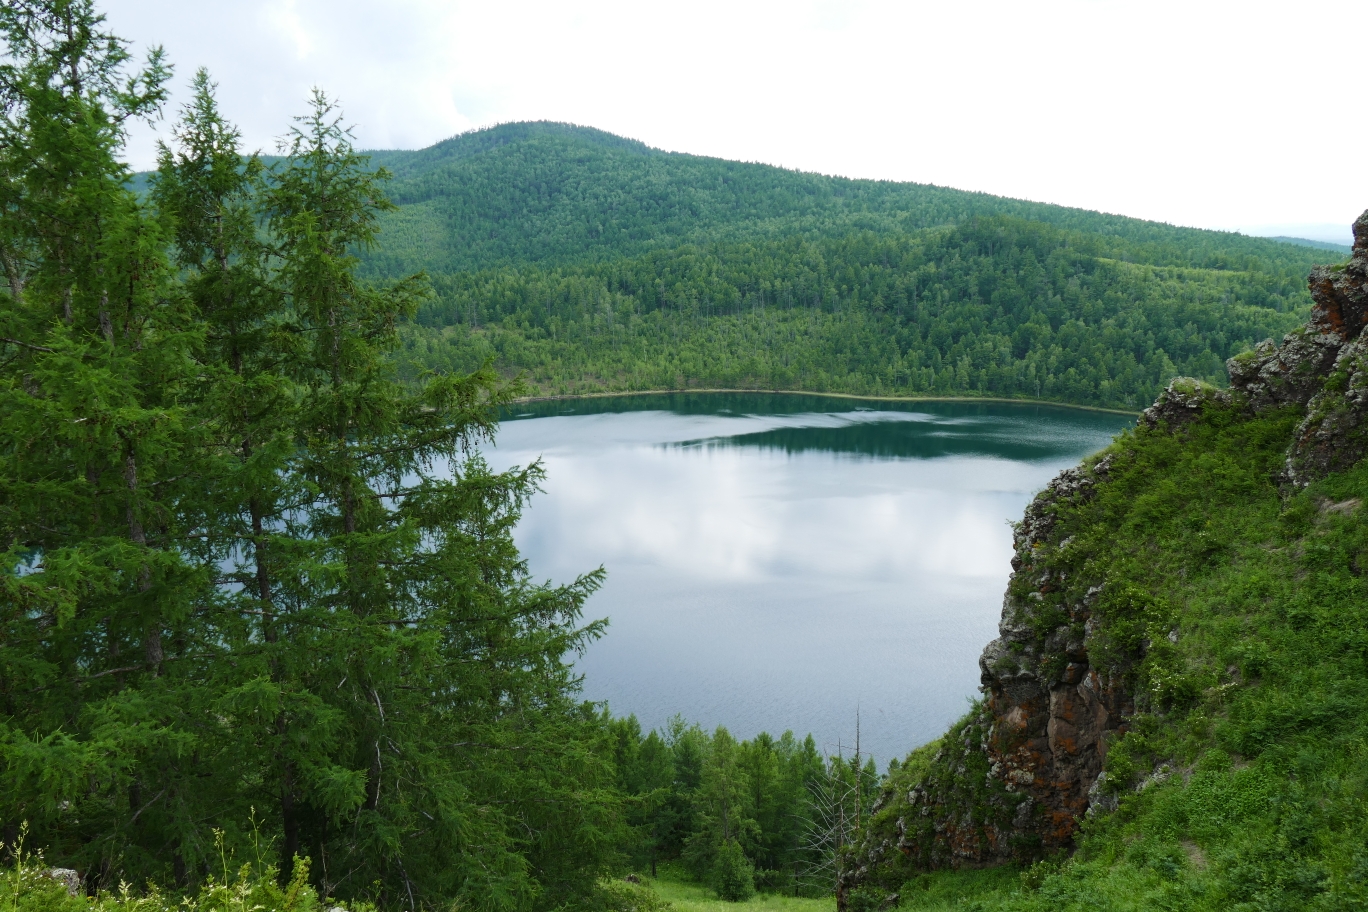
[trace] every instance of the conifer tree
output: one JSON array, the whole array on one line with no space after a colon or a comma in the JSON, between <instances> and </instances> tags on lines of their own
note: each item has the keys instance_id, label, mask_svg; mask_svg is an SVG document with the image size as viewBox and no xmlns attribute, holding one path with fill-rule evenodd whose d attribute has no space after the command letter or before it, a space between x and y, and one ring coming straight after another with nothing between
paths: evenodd
<instances>
[{"instance_id":1,"label":"conifer tree","mask_svg":"<svg viewBox=\"0 0 1368 912\"><path fill-rule=\"evenodd\" d=\"M700 784L694 797L699 825L688 841L685 854L698 876L710 878L715 872L723 851L732 843L742 846L752 843L760 833L754 817L753 794L746 772L741 763L742 749L724 726L719 726L710 739L703 763Z\"/></svg>"},{"instance_id":2,"label":"conifer tree","mask_svg":"<svg viewBox=\"0 0 1368 912\"><path fill-rule=\"evenodd\" d=\"M0 322L0 824L11 830L26 820L51 861L80 868L92 887L150 880L188 885L201 876L218 828L230 849L242 847L255 827L276 848L285 881L301 856L324 893L412 907L453 902L478 909L531 909L578 901L615 862L622 824L600 713L578 703L578 680L567 660L602 630L579 619L599 572L558 588L533 584L512 540L512 528L542 475L538 466L493 473L476 453L514 389L488 370L399 383L391 366L399 327L427 292L421 275L378 289L356 278L356 255L375 241L384 174L369 170L321 93L273 171L242 152L203 72L145 199L134 192L120 157L127 121L159 112L168 72L157 53L128 79L128 54L86 0L48 0L0 8L9 57L0 74L4 106L0 152L0 251L6 285Z\"/></svg>"},{"instance_id":3,"label":"conifer tree","mask_svg":"<svg viewBox=\"0 0 1368 912\"><path fill-rule=\"evenodd\" d=\"M185 543L198 535L195 477L207 470L202 428L188 404L202 334L166 263L164 226L127 186L128 172L118 157L130 119L157 115L169 74L158 51L129 76L129 55L85 0L52 0L4 7L0 22L11 59L1 72L4 196L0 230L8 287L0 332L0 531L5 549L6 627L3 649L5 818L9 827L21 818L68 835L68 850L89 870L107 869L119 859L134 870L169 869L182 876L194 794L185 781L197 752L196 712L205 696L196 680L206 640L199 618L213 593L206 569L185 560Z\"/></svg>"},{"instance_id":4,"label":"conifer tree","mask_svg":"<svg viewBox=\"0 0 1368 912\"><path fill-rule=\"evenodd\" d=\"M728 839L718 848L710 879L714 889L721 899L731 902L743 902L752 898L756 893L753 865L736 839Z\"/></svg>"},{"instance_id":5,"label":"conifer tree","mask_svg":"<svg viewBox=\"0 0 1368 912\"><path fill-rule=\"evenodd\" d=\"M193 95L173 133L173 145L161 145L158 170L151 178L151 198L172 227L173 257L205 338L193 397L199 415L212 430L208 443L218 455L212 477L204 477L199 521L204 534L187 550L199 563L218 568L218 588L211 623L220 660L204 668L205 684L217 694L219 716L232 722L215 727L214 753L223 773L274 782L276 741L282 734L284 693L279 677L276 582L293 553L288 515L302 504L304 491L289 469L294 449L294 390L280 367L292 354L285 301L270 279L270 245L258 234L263 168L258 157L241 155L238 131L220 115L209 75L202 69L193 80ZM242 844L255 807L265 811L278 803L248 790L213 790L215 828L230 834L229 844ZM282 858L288 883L294 853Z\"/></svg>"},{"instance_id":6,"label":"conifer tree","mask_svg":"<svg viewBox=\"0 0 1368 912\"><path fill-rule=\"evenodd\" d=\"M288 519L298 530L274 615L281 637L271 653L284 693L276 754L284 858L307 851L319 859L325 890L352 880L381 883L393 898L461 897L472 906L519 907L542 891L573 894L608 857L596 847L616 824L607 769L588 741L597 737L597 716L578 711L572 699L577 682L563 658L599 634L600 625L577 626L582 602L598 584L598 573L556 590L531 586L510 531L541 475L538 467L491 473L472 449L492 434L495 409L513 393L489 370L399 384L387 355L397 346L397 329L426 293L423 276L375 289L355 278L356 254L374 241L378 213L389 207L379 184L385 174L367 170L329 100L316 93L310 114L299 122L283 164L268 177L263 210L278 262L274 279L293 323L288 374L297 391L291 471L310 496Z\"/></svg>"}]
</instances>

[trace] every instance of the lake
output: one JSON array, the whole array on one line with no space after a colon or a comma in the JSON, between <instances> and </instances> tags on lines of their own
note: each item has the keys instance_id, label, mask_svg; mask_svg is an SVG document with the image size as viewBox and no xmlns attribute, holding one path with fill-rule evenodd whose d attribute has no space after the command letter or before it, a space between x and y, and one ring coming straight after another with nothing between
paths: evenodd
<instances>
[{"instance_id":1,"label":"lake","mask_svg":"<svg viewBox=\"0 0 1368 912\"><path fill-rule=\"evenodd\" d=\"M978 654L995 633L1011 559L1011 522L1057 472L1105 446L1133 417L1024 403L888 402L795 395L697 393L539 402L511 409L486 457L495 469L542 459L548 478L517 528L516 539L535 578L563 582L601 565L609 571L606 584L588 603L586 616L610 619L609 632L578 661L587 699L606 701L616 715L636 714L646 729L661 727L676 713L709 729L721 724L743 739L762 731L812 733L825 752L850 754L859 713L862 750L885 762L941 734L978 693Z\"/></svg>"}]
</instances>

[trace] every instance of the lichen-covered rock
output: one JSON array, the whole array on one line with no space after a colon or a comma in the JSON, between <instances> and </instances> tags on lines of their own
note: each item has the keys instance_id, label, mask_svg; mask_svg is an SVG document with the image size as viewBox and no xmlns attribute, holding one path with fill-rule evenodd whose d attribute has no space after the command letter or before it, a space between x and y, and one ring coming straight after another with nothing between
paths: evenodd
<instances>
[{"instance_id":1,"label":"lichen-covered rock","mask_svg":"<svg viewBox=\"0 0 1368 912\"><path fill-rule=\"evenodd\" d=\"M1255 411L1289 404L1306 405L1321 392L1327 378L1332 374L1345 346L1359 338L1368 317L1368 211L1355 224L1355 246L1349 263L1334 267L1316 267L1310 275L1309 286L1314 304L1308 325L1287 335L1279 346L1268 340L1227 362L1231 391Z\"/></svg>"},{"instance_id":2,"label":"lichen-covered rock","mask_svg":"<svg viewBox=\"0 0 1368 912\"><path fill-rule=\"evenodd\" d=\"M1174 379L1151 406L1141 414L1140 423L1150 427L1166 426L1172 429L1176 429L1197 417L1208 404L1229 402L1229 393L1200 380L1185 377Z\"/></svg>"},{"instance_id":3,"label":"lichen-covered rock","mask_svg":"<svg viewBox=\"0 0 1368 912\"><path fill-rule=\"evenodd\" d=\"M1089 656L1093 611L1102 586L1065 585L1064 570L1043 568L1036 555L1068 547L1069 540L1057 541L1052 516L1056 505L1089 499L1110 468L1109 457L1088 468L1066 470L1031 504L1017 530L1012 578L1005 597L999 637L986 647L979 663L986 710L994 722L985 745L994 774L1005 782L1009 791L1027 796L1034 811L1028 818L1014 823L1014 837L1050 850L1068 844L1089 804L1089 792L1102 767L1111 735L1124 731L1126 719L1134 713L1134 701L1110 670L1095 667Z\"/></svg>"},{"instance_id":4,"label":"lichen-covered rock","mask_svg":"<svg viewBox=\"0 0 1368 912\"><path fill-rule=\"evenodd\" d=\"M1330 472L1346 469L1368 454L1368 339L1361 337L1342 349L1322 389L1308 404L1306 416L1299 427L1288 456L1286 474L1294 484L1303 485Z\"/></svg>"},{"instance_id":5,"label":"lichen-covered rock","mask_svg":"<svg viewBox=\"0 0 1368 912\"><path fill-rule=\"evenodd\" d=\"M1280 346L1267 339L1254 349L1228 360L1226 365L1230 380L1230 395L1237 396L1249 408L1256 411L1288 405L1305 405L1318 392L1345 343L1345 338L1335 333L1315 332L1308 326L1287 334Z\"/></svg>"},{"instance_id":6,"label":"lichen-covered rock","mask_svg":"<svg viewBox=\"0 0 1368 912\"><path fill-rule=\"evenodd\" d=\"M1025 796L1014 795L1004 779L994 773L987 749L993 722L986 707L982 707L952 732L923 782L910 793L895 847L922 869L969 866L1010 859L1013 855L1013 821Z\"/></svg>"},{"instance_id":7,"label":"lichen-covered rock","mask_svg":"<svg viewBox=\"0 0 1368 912\"><path fill-rule=\"evenodd\" d=\"M59 882L65 887L69 895L74 897L82 894L83 883L80 874L76 870L67 868L53 868L42 872L43 876Z\"/></svg>"},{"instance_id":8,"label":"lichen-covered rock","mask_svg":"<svg viewBox=\"0 0 1368 912\"><path fill-rule=\"evenodd\" d=\"M1323 371L1317 390L1307 401L1307 412L1288 454L1286 473L1290 481L1301 486L1327 473L1348 468L1368 454L1368 342L1363 331L1368 321L1368 211L1354 224L1355 242L1351 259L1341 267L1316 268L1310 280L1315 306L1311 323L1326 334L1346 340L1327 369Z\"/></svg>"},{"instance_id":9,"label":"lichen-covered rock","mask_svg":"<svg viewBox=\"0 0 1368 912\"><path fill-rule=\"evenodd\" d=\"M977 866L1031 858L1069 844L1095 793L1091 790L1102 768L1110 736L1123 731L1135 705L1118 681L1090 663L1088 652L1092 609L1101 588L1066 580L1058 562L1043 559L1069 546L1056 525L1056 508L1089 501L1110 470L1109 457L1094 464L1062 471L1031 503L1014 532L1013 574L1004 602L998 638L988 644L979 660L984 701L946 736L918 784L904 794L884 794L880 804L881 817L893 827L872 827L853 858L840 890L872 889L870 870L884 864L890 841L912 869Z\"/></svg>"}]
</instances>

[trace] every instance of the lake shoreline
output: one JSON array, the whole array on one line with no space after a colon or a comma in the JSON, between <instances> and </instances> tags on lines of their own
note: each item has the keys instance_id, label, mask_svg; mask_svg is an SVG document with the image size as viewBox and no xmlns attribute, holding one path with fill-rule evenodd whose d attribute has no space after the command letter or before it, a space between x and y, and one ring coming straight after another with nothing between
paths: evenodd
<instances>
[{"instance_id":1,"label":"lake shoreline","mask_svg":"<svg viewBox=\"0 0 1368 912\"><path fill-rule=\"evenodd\" d=\"M744 392L532 402L513 406L485 460L493 473L543 460L543 495L528 504L515 537L532 578L567 581L596 566L609 568L609 579L585 606L585 617L612 618L612 631L575 661L586 699L606 702L618 716L635 715L645 731L664 730L676 713L710 731L722 724L738 739L792 730L835 752L850 739L856 706L863 710L862 748L884 762L944 733L980 686L977 659L997 631L1013 550L1011 525L1056 474L1106 446L1136 421L1131 415L989 400L884 402ZM828 665L847 669L835 680L811 672Z\"/></svg>"},{"instance_id":2,"label":"lake shoreline","mask_svg":"<svg viewBox=\"0 0 1368 912\"><path fill-rule=\"evenodd\" d=\"M678 388L646 390L593 392L587 393L518 397L509 404L639 396L684 394L691 393L769 394L822 397L837 399L905 403L928 402L954 402L1040 405L1094 412L1132 416L1139 416L1142 412L1027 398L960 396L883 396L797 390L742 388Z\"/></svg>"}]
</instances>

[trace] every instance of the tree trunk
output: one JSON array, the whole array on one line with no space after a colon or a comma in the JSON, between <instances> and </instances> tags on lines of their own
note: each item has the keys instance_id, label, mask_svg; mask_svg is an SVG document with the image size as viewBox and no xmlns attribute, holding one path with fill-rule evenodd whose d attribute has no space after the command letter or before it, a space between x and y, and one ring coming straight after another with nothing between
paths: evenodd
<instances>
[{"instance_id":1,"label":"tree trunk","mask_svg":"<svg viewBox=\"0 0 1368 912\"><path fill-rule=\"evenodd\" d=\"M294 876L294 859L298 853L300 844L299 823L297 816L296 799L293 788L293 765L287 761L284 768L282 780L281 803L282 826L284 838L282 850L280 872L280 882L282 886L287 885Z\"/></svg>"},{"instance_id":2,"label":"tree trunk","mask_svg":"<svg viewBox=\"0 0 1368 912\"><path fill-rule=\"evenodd\" d=\"M130 540L145 549L148 544L137 506L138 478L136 458L130 442L125 441L125 478L128 494L126 517ZM155 677L159 675L164 657L160 625L155 618L146 625L144 637L144 659L150 673ZM151 589L151 571L145 562L139 570L139 592L146 592Z\"/></svg>"}]
</instances>

